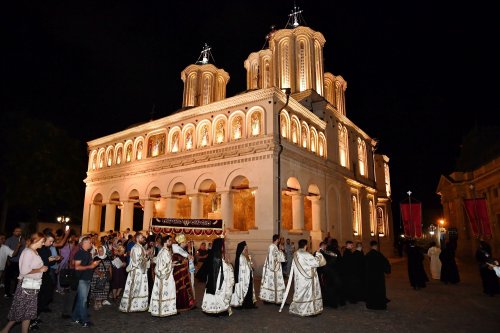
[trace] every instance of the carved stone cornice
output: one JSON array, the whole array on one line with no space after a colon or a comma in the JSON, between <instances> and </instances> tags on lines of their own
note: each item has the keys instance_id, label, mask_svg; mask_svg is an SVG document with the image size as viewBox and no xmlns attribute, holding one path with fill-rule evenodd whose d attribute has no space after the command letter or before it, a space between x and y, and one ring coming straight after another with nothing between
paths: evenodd
<instances>
[{"instance_id":1,"label":"carved stone cornice","mask_svg":"<svg viewBox=\"0 0 500 333\"><path fill-rule=\"evenodd\" d=\"M140 175L148 175L152 173L163 173L178 172L180 168L184 171L230 164L248 162L257 159L266 159L273 156L275 149L274 141L272 136L268 136L261 138L255 138L251 140L230 143L226 145L201 149L194 152L185 152L173 155L171 154L160 157L152 158L96 171L87 172L87 178L83 181L87 184L103 181Z\"/></svg>"}]
</instances>

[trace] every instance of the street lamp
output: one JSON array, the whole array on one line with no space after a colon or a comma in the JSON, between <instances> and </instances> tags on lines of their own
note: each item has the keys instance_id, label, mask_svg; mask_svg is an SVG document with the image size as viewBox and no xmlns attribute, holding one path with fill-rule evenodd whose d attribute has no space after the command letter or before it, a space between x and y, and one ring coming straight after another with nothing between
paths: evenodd
<instances>
[{"instance_id":1,"label":"street lamp","mask_svg":"<svg viewBox=\"0 0 500 333\"><path fill-rule=\"evenodd\" d=\"M66 224L70 221L70 217L64 216L58 216L57 219L58 223L61 223Z\"/></svg>"},{"instance_id":2,"label":"street lamp","mask_svg":"<svg viewBox=\"0 0 500 333\"><path fill-rule=\"evenodd\" d=\"M434 236L436 229L437 229L435 225L432 224L428 227L429 233L431 236Z\"/></svg>"}]
</instances>

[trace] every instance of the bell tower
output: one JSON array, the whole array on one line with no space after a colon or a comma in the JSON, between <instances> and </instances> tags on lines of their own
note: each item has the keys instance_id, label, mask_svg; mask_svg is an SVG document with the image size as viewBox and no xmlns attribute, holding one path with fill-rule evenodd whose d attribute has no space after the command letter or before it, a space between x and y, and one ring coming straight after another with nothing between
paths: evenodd
<instances>
[{"instance_id":1,"label":"bell tower","mask_svg":"<svg viewBox=\"0 0 500 333\"><path fill-rule=\"evenodd\" d=\"M211 53L211 49L206 43L196 63L188 66L181 72L181 78L184 83L184 90L182 107L193 107L200 106L224 99L226 96L226 87L230 78L228 73L222 69L218 68L209 62L212 57Z\"/></svg>"}]
</instances>

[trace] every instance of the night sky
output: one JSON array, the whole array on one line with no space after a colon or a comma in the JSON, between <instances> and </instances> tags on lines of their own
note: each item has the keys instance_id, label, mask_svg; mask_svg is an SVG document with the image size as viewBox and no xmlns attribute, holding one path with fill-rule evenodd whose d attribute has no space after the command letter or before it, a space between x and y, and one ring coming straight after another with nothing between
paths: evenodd
<instances>
[{"instance_id":1,"label":"night sky","mask_svg":"<svg viewBox=\"0 0 500 333\"><path fill-rule=\"evenodd\" d=\"M2 22L4 34L2 45L2 103L6 109L22 111L67 129L71 136L83 142L113 133L134 124L150 120L153 108L155 118L167 116L181 107L183 85L179 75L182 70L197 60L204 42L211 46L216 65L231 75L227 90L228 98L246 89L244 61L250 53L261 49L272 24L284 29L294 1L143 1L68 0L62 1L10 1L2 6ZM399 218L396 205L411 189L415 198L423 202L424 208L440 208L439 198L435 193L440 175L453 171L463 138L475 124L499 124L500 12L493 1L461 4L420 1L331 1L297 1L307 25L325 36L324 60L325 70L344 77L347 82L347 116L373 138L380 141L378 152L390 156L395 219Z\"/></svg>"}]
</instances>

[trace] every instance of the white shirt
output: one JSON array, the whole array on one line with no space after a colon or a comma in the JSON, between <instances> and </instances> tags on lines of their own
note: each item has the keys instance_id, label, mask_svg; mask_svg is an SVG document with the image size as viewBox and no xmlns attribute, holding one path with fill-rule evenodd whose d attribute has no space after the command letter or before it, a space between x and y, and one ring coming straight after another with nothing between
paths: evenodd
<instances>
[{"instance_id":1,"label":"white shirt","mask_svg":"<svg viewBox=\"0 0 500 333\"><path fill-rule=\"evenodd\" d=\"M14 250L10 249L10 247L5 245L2 245L0 248L0 271L3 271L5 268L6 262L8 257L12 257Z\"/></svg>"}]
</instances>

